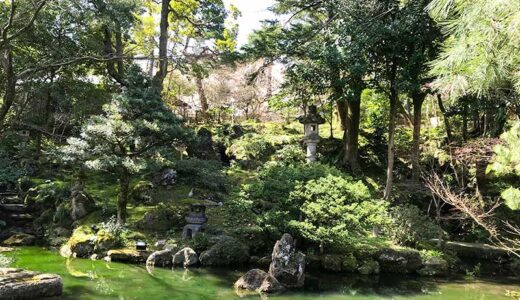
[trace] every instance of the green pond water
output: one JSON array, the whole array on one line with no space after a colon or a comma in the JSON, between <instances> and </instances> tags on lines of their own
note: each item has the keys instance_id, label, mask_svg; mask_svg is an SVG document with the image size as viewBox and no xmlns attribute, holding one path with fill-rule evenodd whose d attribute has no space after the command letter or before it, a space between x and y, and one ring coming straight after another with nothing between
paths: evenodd
<instances>
[{"instance_id":1,"label":"green pond water","mask_svg":"<svg viewBox=\"0 0 520 300\"><path fill-rule=\"evenodd\" d=\"M64 282L64 292L63 299L181 299L240 299L235 293L232 286L235 281L245 270L217 270L197 268L188 270L156 268L150 272L143 266L78 259L66 259L51 251L38 248L23 248L9 254L16 259L14 266L27 269L61 275ZM510 279L468 280L460 279L445 280L423 279L415 277L389 276L364 276L349 274L328 274L314 273L307 276L305 289L268 297L274 299L289 299L293 300L314 299L334 300L339 299L402 299L417 300L440 299L476 299L480 300L511 299L505 295L507 290L520 290L520 282ZM252 295L250 299L260 299L260 295Z\"/></svg>"}]
</instances>

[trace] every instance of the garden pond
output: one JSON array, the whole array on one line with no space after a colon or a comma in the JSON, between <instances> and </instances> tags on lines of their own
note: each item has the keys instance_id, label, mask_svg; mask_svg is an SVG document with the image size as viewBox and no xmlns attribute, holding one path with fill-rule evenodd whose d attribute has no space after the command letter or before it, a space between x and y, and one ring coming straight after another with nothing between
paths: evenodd
<instances>
[{"instance_id":1,"label":"garden pond","mask_svg":"<svg viewBox=\"0 0 520 300\"><path fill-rule=\"evenodd\" d=\"M61 275L64 282L64 292L63 299L178 299L182 300L211 299L239 299L233 288L233 283L247 270L235 270L196 268L187 270L179 268L173 269L156 268L148 271L144 265L133 265L83 259L69 259L61 257L57 252L35 247L26 247L7 254L15 258L14 267ZM268 297L274 299L300 300L309 299L337 300L390 299L425 300L431 299L458 300L472 299L487 300L514 299L506 296L508 290L520 290L520 282L505 278L479 279L470 280L462 278L444 279L436 279L389 275L373 276L364 276L353 274L334 274L312 273L306 277L306 287L302 290L294 291ZM247 299L260 299L260 295L253 295Z\"/></svg>"}]
</instances>

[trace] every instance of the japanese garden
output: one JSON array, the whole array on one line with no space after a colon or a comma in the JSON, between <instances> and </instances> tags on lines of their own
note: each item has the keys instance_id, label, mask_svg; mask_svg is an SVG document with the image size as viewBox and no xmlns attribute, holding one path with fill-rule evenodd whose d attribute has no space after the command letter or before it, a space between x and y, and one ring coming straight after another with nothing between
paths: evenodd
<instances>
[{"instance_id":1,"label":"japanese garden","mask_svg":"<svg viewBox=\"0 0 520 300\"><path fill-rule=\"evenodd\" d=\"M0 0L0 299L323 299L327 300L404 299L505 299L520 300L520 0Z\"/></svg>"}]
</instances>

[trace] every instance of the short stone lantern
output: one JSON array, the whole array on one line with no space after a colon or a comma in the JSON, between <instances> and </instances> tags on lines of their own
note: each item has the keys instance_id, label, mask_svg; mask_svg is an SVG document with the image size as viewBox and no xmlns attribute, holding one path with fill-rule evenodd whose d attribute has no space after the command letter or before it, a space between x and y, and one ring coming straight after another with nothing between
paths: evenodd
<instances>
[{"instance_id":1,"label":"short stone lantern","mask_svg":"<svg viewBox=\"0 0 520 300\"><path fill-rule=\"evenodd\" d=\"M207 221L207 218L205 214L206 206L202 204L192 204L190 213L185 218L187 225L184 226L182 235L183 239L191 239L195 235L200 232L204 230L204 225Z\"/></svg>"},{"instance_id":2,"label":"short stone lantern","mask_svg":"<svg viewBox=\"0 0 520 300\"><path fill-rule=\"evenodd\" d=\"M319 125L325 123L325 120L318 114L316 105L309 105L307 114L298 118L299 122L304 125L304 141L306 145L307 149L307 153L306 157L308 163L317 161L316 160L317 145L319 141Z\"/></svg>"}]
</instances>

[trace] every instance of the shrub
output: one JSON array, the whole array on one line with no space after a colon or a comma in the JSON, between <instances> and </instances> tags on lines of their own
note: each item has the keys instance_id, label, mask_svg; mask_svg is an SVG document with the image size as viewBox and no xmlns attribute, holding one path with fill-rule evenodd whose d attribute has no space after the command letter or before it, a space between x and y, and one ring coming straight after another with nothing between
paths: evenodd
<instances>
[{"instance_id":1,"label":"shrub","mask_svg":"<svg viewBox=\"0 0 520 300\"><path fill-rule=\"evenodd\" d=\"M372 199L368 189L361 181L355 181L348 177L328 175L328 176L300 184L290 194L288 202L296 211L290 212L291 220L288 225L301 236L309 240L327 246L347 246L353 238L365 238L374 226L379 226L387 222L386 212L387 202Z\"/></svg>"},{"instance_id":2,"label":"shrub","mask_svg":"<svg viewBox=\"0 0 520 300\"><path fill-rule=\"evenodd\" d=\"M442 230L433 220L426 215L415 205L400 205L390 209L391 223L388 227L388 232L390 236L395 242L399 244L412 246L421 241L423 241L438 237Z\"/></svg>"},{"instance_id":3,"label":"shrub","mask_svg":"<svg viewBox=\"0 0 520 300\"><path fill-rule=\"evenodd\" d=\"M238 160L268 160L266 159L276 151L275 146L268 140L266 136L260 134L250 133L245 135L239 139L235 140L232 144L227 150L227 154L234 157Z\"/></svg>"},{"instance_id":4,"label":"shrub","mask_svg":"<svg viewBox=\"0 0 520 300\"><path fill-rule=\"evenodd\" d=\"M219 161L201 160L192 158L190 159L180 160L175 163L175 168L180 182L187 185L218 192L225 192L227 189L228 182L226 177L223 172L223 166Z\"/></svg>"},{"instance_id":5,"label":"shrub","mask_svg":"<svg viewBox=\"0 0 520 300\"><path fill-rule=\"evenodd\" d=\"M114 240L116 246L123 246L127 240L125 238L127 230L125 226L117 222L116 216L112 216L107 222L101 222L101 229L98 233L98 240L103 240L103 238L107 239Z\"/></svg>"},{"instance_id":6,"label":"shrub","mask_svg":"<svg viewBox=\"0 0 520 300\"><path fill-rule=\"evenodd\" d=\"M208 237L205 233L199 233L195 234L191 240L190 239L189 245L195 252L200 253L205 250L208 249L210 243Z\"/></svg>"},{"instance_id":7,"label":"shrub","mask_svg":"<svg viewBox=\"0 0 520 300\"><path fill-rule=\"evenodd\" d=\"M305 153L300 145L294 144L289 144L291 145L287 145L280 149L275 152L274 156L274 160L279 161L286 164L302 163L305 162Z\"/></svg>"}]
</instances>

